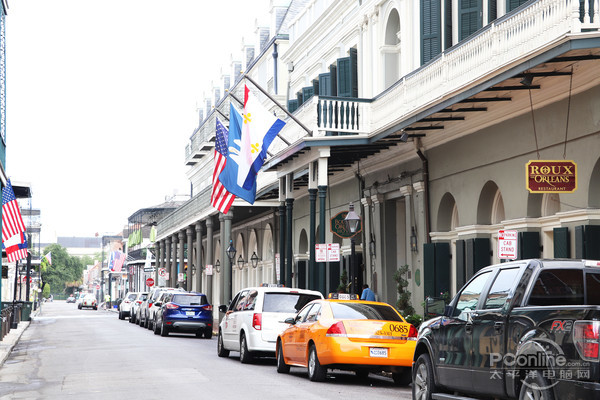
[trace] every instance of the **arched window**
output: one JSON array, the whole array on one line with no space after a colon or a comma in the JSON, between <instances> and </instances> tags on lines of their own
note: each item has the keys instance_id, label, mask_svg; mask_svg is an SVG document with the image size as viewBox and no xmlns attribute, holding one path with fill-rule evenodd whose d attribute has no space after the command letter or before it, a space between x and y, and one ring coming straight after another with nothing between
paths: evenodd
<instances>
[{"instance_id":1,"label":"arched window","mask_svg":"<svg viewBox=\"0 0 600 400\"><path fill-rule=\"evenodd\" d=\"M395 83L399 79L400 75L400 21L398 13L396 9L392 9L388 17L385 28L384 45L382 48L384 75L384 89L386 89Z\"/></svg>"}]
</instances>

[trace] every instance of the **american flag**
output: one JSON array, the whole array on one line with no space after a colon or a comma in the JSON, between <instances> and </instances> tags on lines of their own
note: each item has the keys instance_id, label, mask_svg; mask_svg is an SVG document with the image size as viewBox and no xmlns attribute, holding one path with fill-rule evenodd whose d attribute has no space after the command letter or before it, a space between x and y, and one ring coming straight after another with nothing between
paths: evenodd
<instances>
[{"instance_id":1,"label":"american flag","mask_svg":"<svg viewBox=\"0 0 600 400\"><path fill-rule=\"evenodd\" d=\"M120 251L113 251L112 253L111 251L111 256L109 262L109 269L114 272L121 272L122 270L123 265L126 258L126 254Z\"/></svg>"},{"instance_id":2,"label":"american flag","mask_svg":"<svg viewBox=\"0 0 600 400\"><path fill-rule=\"evenodd\" d=\"M227 191L219 179L219 176L226 164L228 153L227 142L228 132L218 118L216 120L216 142L214 156L215 165L212 182L213 188L212 190L211 201L212 206L216 208L224 214L228 214L227 213L236 196Z\"/></svg>"},{"instance_id":3,"label":"american flag","mask_svg":"<svg viewBox=\"0 0 600 400\"><path fill-rule=\"evenodd\" d=\"M27 242L24 233L26 229L23 222L18 203L9 179L2 191L2 240L9 262L17 261L27 257Z\"/></svg>"}]
</instances>

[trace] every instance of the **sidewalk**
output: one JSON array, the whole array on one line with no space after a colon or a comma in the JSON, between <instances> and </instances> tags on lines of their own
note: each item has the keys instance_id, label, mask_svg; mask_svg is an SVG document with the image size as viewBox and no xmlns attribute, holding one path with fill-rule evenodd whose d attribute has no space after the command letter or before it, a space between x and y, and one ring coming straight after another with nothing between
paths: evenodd
<instances>
[{"instance_id":1,"label":"sidewalk","mask_svg":"<svg viewBox=\"0 0 600 400\"><path fill-rule=\"evenodd\" d=\"M11 329L9 333L0 341L0 366L1 368L5 361L8 357L16 344L19 340L24 332L30 325L31 321L20 321L16 329ZM39 311L35 310L31 315L34 316ZM7 321L2 323L11 323Z\"/></svg>"}]
</instances>

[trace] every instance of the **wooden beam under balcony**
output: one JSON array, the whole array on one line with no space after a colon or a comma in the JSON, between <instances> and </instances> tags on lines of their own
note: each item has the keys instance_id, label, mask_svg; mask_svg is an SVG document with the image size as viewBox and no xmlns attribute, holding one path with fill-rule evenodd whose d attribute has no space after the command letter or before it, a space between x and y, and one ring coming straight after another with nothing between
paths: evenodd
<instances>
[{"instance_id":1,"label":"wooden beam under balcony","mask_svg":"<svg viewBox=\"0 0 600 400\"><path fill-rule=\"evenodd\" d=\"M434 130L443 130L445 126L441 125L431 125L433 126L419 127L408 127L403 129L406 131L415 131Z\"/></svg>"},{"instance_id":2,"label":"wooden beam under balcony","mask_svg":"<svg viewBox=\"0 0 600 400\"><path fill-rule=\"evenodd\" d=\"M435 122L454 121L464 121L466 117L455 117L449 116L447 117L428 117L420 120L419 122Z\"/></svg>"},{"instance_id":3,"label":"wooden beam under balcony","mask_svg":"<svg viewBox=\"0 0 600 400\"><path fill-rule=\"evenodd\" d=\"M488 110L487 107L470 107L468 108L458 108L456 109L446 108L439 111L441 113L447 113L468 112L484 112Z\"/></svg>"},{"instance_id":4,"label":"wooden beam under balcony","mask_svg":"<svg viewBox=\"0 0 600 400\"><path fill-rule=\"evenodd\" d=\"M490 102L511 101L512 101L512 97L483 97L479 98L471 97L473 98L469 98L459 101L459 103L471 103Z\"/></svg>"},{"instance_id":5,"label":"wooden beam under balcony","mask_svg":"<svg viewBox=\"0 0 600 400\"><path fill-rule=\"evenodd\" d=\"M541 89L540 85L532 85L528 86L524 85L513 85L509 86L496 86L485 89L485 91L507 91L520 90L537 89Z\"/></svg>"}]
</instances>

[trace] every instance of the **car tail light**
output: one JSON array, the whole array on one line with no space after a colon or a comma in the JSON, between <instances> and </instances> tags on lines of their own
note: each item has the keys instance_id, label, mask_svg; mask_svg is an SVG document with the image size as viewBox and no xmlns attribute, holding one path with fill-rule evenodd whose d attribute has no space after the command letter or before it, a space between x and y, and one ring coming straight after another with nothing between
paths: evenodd
<instances>
[{"instance_id":1,"label":"car tail light","mask_svg":"<svg viewBox=\"0 0 600 400\"><path fill-rule=\"evenodd\" d=\"M411 325L409 330L408 337L411 338L416 338L418 335L418 330L412 325Z\"/></svg>"},{"instance_id":2,"label":"car tail light","mask_svg":"<svg viewBox=\"0 0 600 400\"><path fill-rule=\"evenodd\" d=\"M262 328L262 314L260 313L254 313L253 315L252 324L253 328L257 330L261 330Z\"/></svg>"},{"instance_id":3,"label":"car tail light","mask_svg":"<svg viewBox=\"0 0 600 400\"><path fill-rule=\"evenodd\" d=\"M598 361L599 356L600 332L600 321L576 321L573 330L573 341L581 358L588 361Z\"/></svg>"},{"instance_id":4,"label":"car tail light","mask_svg":"<svg viewBox=\"0 0 600 400\"><path fill-rule=\"evenodd\" d=\"M330 326L326 333L326 336L347 337L346 331L344 325L342 321L340 321Z\"/></svg>"},{"instance_id":5,"label":"car tail light","mask_svg":"<svg viewBox=\"0 0 600 400\"><path fill-rule=\"evenodd\" d=\"M139 300L135 302L135 303L139 305L143 302L141 301L139 301Z\"/></svg>"},{"instance_id":6,"label":"car tail light","mask_svg":"<svg viewBox=\"0 0 600 400\"><path fill-rule=\"evenodd\" d=\"M202 306L202 309L206 311L212 311L213 309L212 305L204 305L206 306Z\"/></svg>"},{"instance_id":7,"label":"car tail light","mask_svg":"<svg viewBox=\"0 0 600 400\"><path fill-rule=\"evenodd\" d=\"M175 304L171 303L167 303L166 306L166 308L171 310L178 309L179 309L179 306Z\"/></svg>"},{"instance_id":8,"label":"car tail light","mask_svg":"<svg viewBox=\"0 0 600 400\"><path fill-rule=\"evenodd\" d=\"M153 303L148 303L148 308L152 308L151 307Z\"/></svg>"}]
</instances>

